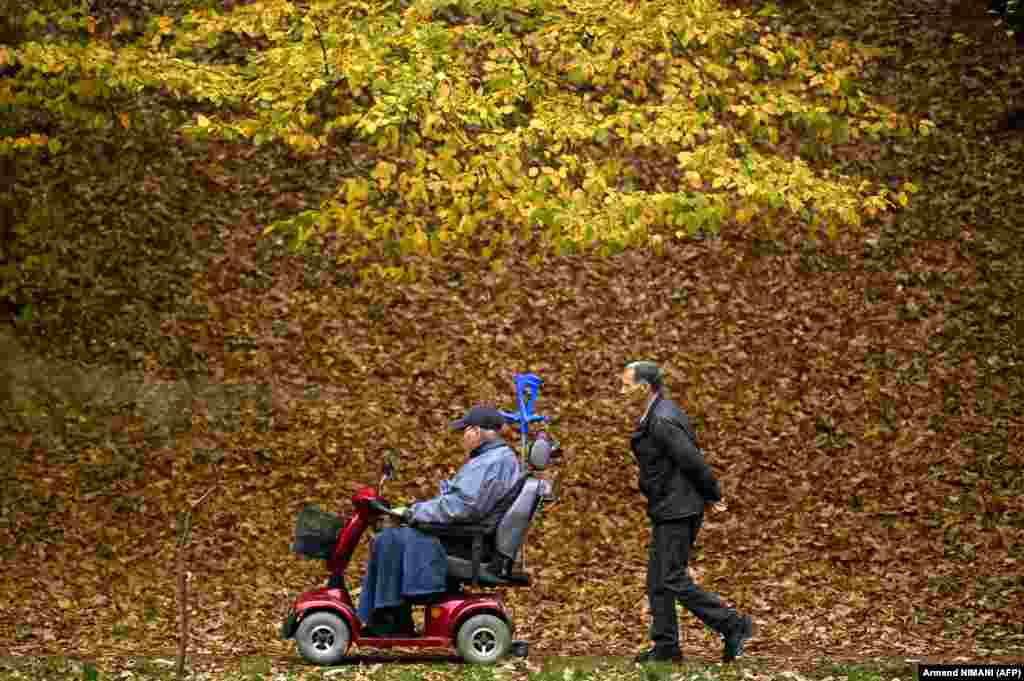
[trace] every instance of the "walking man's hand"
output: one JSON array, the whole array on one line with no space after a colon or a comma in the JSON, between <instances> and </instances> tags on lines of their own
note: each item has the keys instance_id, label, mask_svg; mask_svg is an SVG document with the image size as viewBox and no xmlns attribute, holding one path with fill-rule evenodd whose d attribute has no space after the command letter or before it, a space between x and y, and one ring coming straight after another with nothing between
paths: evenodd
<instances>
[{"instance_id":1,"label":"walking man's hand","mask_svg":"<svg viewBox=\"0 0 1024 681\"><path fill-rule=\"evenodd\" d=\"M714 503L710 505L712 509L716 512L720 513L726 511L728 507L724 500L719 501Z\"/></svg>"}]
</instances>

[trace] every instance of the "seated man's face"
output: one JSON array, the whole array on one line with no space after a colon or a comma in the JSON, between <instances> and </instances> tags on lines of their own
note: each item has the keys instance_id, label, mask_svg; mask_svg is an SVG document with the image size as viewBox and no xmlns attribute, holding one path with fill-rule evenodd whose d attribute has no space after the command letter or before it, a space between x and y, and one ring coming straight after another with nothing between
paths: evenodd
<instances>
[{"instance_id":1,"label":"seated man's face","mask_svg":"<svg viewBox=\"0 0 1024 681\"><path fill-rule=\"evenodd\" d=\"M468 454L478 447L482 441L482 436L481 429L476 426L469 426L463 430L463 445L464 451Z\"/></svg>"}]
</instances>

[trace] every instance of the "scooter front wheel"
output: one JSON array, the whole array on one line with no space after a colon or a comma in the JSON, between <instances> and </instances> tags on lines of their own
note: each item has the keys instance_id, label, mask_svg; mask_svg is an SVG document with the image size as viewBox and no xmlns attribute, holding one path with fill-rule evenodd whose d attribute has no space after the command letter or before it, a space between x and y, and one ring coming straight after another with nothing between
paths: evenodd
<instances>
[{"instance_id":1,"label":"scooter front wheel","mask_svg":"<svg viewBox=\"0 0 1024 681\"><path fill-rule=\"evenodd\" d=\"M511 647L511 632L508 624L496 616L489 614L480 614L469 618L459 629L456 644L457 651L462 658L471 664L493 664L506 655Z\"/></svg>"},{"instance_id":2,"label":"scooter front wheel","mask_svg":"<svg viewBox=\"0 0 1024 681\"><path fill-rule=\"evenodd\" d=\"M310 614L302 621L297 630L295 636L299 651L303 658L311 663L322 666L334 665L341 661L348 649L351 639L351 635L348 624L340 617L332 613L323 611Z\"/></svg>"}]
</instances>

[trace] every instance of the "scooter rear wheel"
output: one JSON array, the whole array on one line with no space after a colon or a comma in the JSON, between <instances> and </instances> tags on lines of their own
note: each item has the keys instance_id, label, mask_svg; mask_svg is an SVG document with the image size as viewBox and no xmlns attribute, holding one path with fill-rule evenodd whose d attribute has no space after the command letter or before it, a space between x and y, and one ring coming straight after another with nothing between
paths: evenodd
<instances>
[{"instance_id":1,"label":"scooter rear wheel","mask_svg":"<svg viewBox=\"0 0 1024 681\"><path fill-rule=\"evenodd\" d=\"M471 664L493 664L506 655L511 647L511 632L507 623L494 615L486 614L480 614L469 618L459 629L456 644L457 651L462 658Z\"/></svg>"},{"instance_id":2,"label":"scooter rear wheel","mask_svg":"<svg viewBox=\"0 0 1024 681\"><path fill-rule=\"evenodd\" d=\"M304 659L316 665L325 666L337 664L344 656L350 644L351 636L348 624L340 617L332 613L320 611L310 614L302 621L297 630L295 636L299 651Z\"/></svg>"}]
</instances>

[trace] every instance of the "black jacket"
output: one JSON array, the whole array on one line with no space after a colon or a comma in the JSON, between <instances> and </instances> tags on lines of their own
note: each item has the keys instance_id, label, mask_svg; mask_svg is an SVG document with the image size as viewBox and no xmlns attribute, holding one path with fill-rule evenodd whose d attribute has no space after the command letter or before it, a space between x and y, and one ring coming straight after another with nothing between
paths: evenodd
<instances>
[{"instance_id":1,"label":"black jacket","mask_svg":"<svg viewBox=\"0 0 1024 681\"><path fill-rule=\"evenodd\" d=\"M674 402L664 396L658 396L631 438L631 447L639 465L639 488L648 499L648 514L654 523L677 519L703 513L705 503L721 500L720 486L697 443L689 418Z\"/></svg>"}]
</instances>

